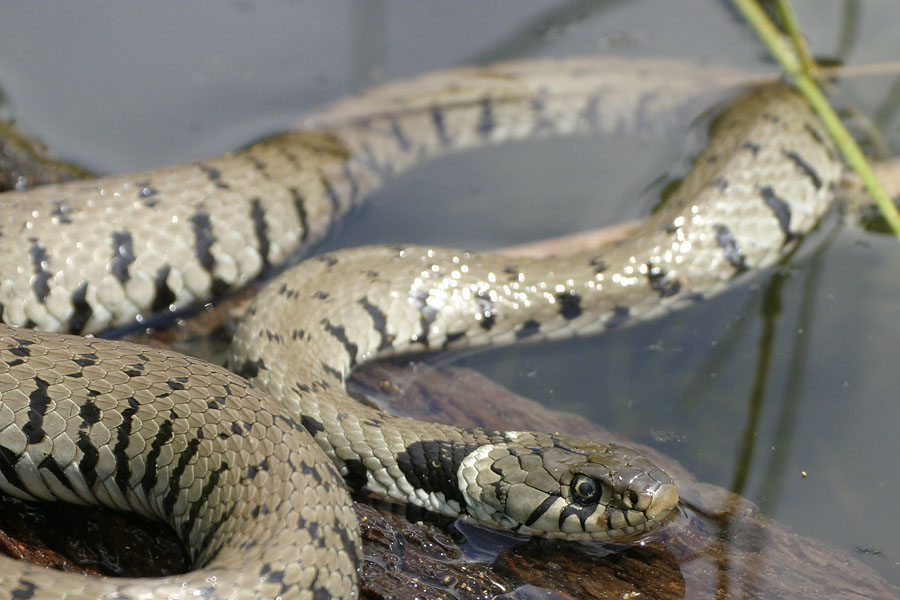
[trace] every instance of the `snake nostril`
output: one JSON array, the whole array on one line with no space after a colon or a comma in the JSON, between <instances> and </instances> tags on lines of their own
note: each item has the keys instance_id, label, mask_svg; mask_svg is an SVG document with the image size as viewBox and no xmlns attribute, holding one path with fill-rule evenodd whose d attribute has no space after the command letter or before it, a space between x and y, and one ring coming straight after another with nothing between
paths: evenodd
<instances>
[{"instance_id":1,"label":"snake nostril","mask_svg":"<svg viewBox=\"0 0 900 600\"><path fill-rule=\"evenodd\" d=\"M630 507L634 507L637 506L639 499L638 493L632 490L629 490L626 495L626 497Z\"/></svg>"}]
</instances>

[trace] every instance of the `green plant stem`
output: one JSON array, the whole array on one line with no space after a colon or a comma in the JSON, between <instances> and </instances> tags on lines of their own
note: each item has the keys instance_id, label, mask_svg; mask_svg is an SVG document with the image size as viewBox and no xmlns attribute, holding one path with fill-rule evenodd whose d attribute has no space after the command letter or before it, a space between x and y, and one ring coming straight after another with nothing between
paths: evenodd
<instances>
[{"instance_id":1,"label":"green plant stem","mask_svg":"<svg viewBox=\"0 0 900 600\"><path fill-rule=\"evenodd\" d=\"M797 22L795 13L792 6L788 0L777 0L776 4L784 27L791 39L793 43L796 54L799 58L804 73L813 74L817 72L817 65L812 57L805 39L800 30Z\"/></svg>"},{"instance_id":2,"label":"green plant stem","mask_svg":"<svg viewBox=\"0 0 900 600\"><path fill-rule=\"evenodd\" d=\"M733 0L734 4L755 30L787 75L819 115L827 129L849 164L863 181L896 236L900 239L900 214L879 183L863 154L830 105L818 86L776 28L755 0Z\"/></svg>"}]
</instances>

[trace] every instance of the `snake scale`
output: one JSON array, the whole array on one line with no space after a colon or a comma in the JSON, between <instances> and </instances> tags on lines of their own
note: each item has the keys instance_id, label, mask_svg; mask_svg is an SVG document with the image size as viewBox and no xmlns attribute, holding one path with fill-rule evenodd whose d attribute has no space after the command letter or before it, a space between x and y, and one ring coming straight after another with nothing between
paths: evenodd
<instances>
[{"instance_id":1,"label":"snake scale","mask_svg":"<svg viewBox=\"0 0 900 600\"><path fill-rule=\"evenodd\" d=\"M673 482L663 471L629 448L548 434L464 429L394 417L348 397L343 381L358 363L389 354L587 335L655 316L715 294L744 272L771 265L822 217L842 168L816 119L797 96L782 86L751 91L717 120L709 146L668 203L625 242L555 259L519 259L430 247L398 246L352 249L316 256L284 272L265 287L236 332L228 370L175 353L121 342L34 331L93 333L195 302L241 285L320 237L386 178L441 153L516 139L585 132L643 132L679 114L730 71L675 62L594 58L515 63L448 71L376 89L310 116L302 128L221 158L155 171L3 194L0 210L0 303L4 325L0 333L0 489L19 498L103 504L168 521L184 541L198 569L182 575L150 580L76 577L8 559L0 560L0 596L7 598L291 597L324 598L355 597L359 554L356 520L346 487L520 533L579 539L632 537L663 522L678 500Z\"/></svg>"}]
</instances>

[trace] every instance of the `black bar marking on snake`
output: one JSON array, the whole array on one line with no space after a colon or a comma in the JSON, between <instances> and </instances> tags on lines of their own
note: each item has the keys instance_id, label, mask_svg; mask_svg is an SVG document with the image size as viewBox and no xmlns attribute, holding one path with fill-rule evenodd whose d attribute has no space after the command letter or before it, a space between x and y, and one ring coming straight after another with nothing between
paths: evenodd
<instances>
[{"instance_id":1,"label":"black bar marking on snake","mask_svg":"<svg viewBox=\"0 0 900 600\"><path fill-rule=\"evenodd\" d=\"M607 330L615 328L627 321L630 316L630 308L622 306L617 306L613 309L613 313L605 323L605 326Z\"/></svg>"},{"instance_id":2,"label":"black bar marking on snake","mask_svg":"<svg viewBox=\"0 0 900 600\"><path fill-rule=\"evenodd\" d=\"M9 591L10 596L8 597L18 600L20 599L25 600L29 600L35 596L35 592L38 585L24 578L27 576L22 576L15 582L17 586Z\"/></svg>"},{"instance_id":3,"label":"black bar marking on snake","mask_svg":"<svg viewBox=\"0 0 900 600\"><path fill-rule=\"evenodd\" d=\"M19 460L20 454L9 449L4 446L0 446L0 473L9 484L27 493L26 487L20 479L16 470L15 466Z\"/></svg>"},{"instance_id":4,"label":"black bar marking on snake","mask_svg":"<svg viewBox=\"0 0 900 600\"><path fill-rule=\"evenodd\" d=\"M20 357L27 357L31 356L31 350L25 345L20 345L20 346L9 348L8 351L15 356Z\"/></svg>"},{"instance_id":5,"label":"black bar marking on snake","mask_svg":"<svg viewBox=\"0 0 900 600\"><path fill-rule=\"evenodd\" d=\"M559 305L559 312L562 317L567 320L571 320L576 318L582 314L582 310L580 305L581 299L580 295L574 291L569 291L558 294L556 298Z\"/></svg>"},{"instance_id":6,"label":"black bar marking on snake","mask_svg":"<svg viewBox=\"0 0 900 600\"><path fill-rule=\"evenodd\" d=\"M448 348L451 345L456 341L464 337L465 335L465 331L460 332L449 332L446 334L444 343L442 347L444 349Z\"/></svg>"},{"instance_id":7,"label":"black bar marking on snake","mask_svg":"<svg viewBox=\"0 0 900 600\"><path fill-rule=\"evenodd\" d=\"M220 170L205 164L197 164L198 168L206 175L210 182L220 189L230 189L230 186L225 182L221 180L221 172Z\"/></svg>"},{"instance_id":8,"label":"black bar marking on snake","mask_svg":"<svg viewBox=\"0 0 900 600\"><path fill-rule=\"evenodd\" d=\"M677 294L680 290L681 283L676 279L667 279L668 272L663 268L657 265L653 265L647 264L647 275L649 286L658 293L661 298L669 297Z\"/></svg>"},{"instance_id":9,"label":"black bar marking on snake","mask_svg":"<svg viewBox=\"0 0 900 600\"><path fill-rule=\"evenodd\" d=\"M230 365L231 370L242 377L249 380L254 378L259 374L260 370L264 370L267 368L263 359L259 359L257 360L248 360L240 365Z\"/></svg>"},{"instance_id":10,"label":"black bar marking on snake","mask_svg":"<svg viewBox=\"0 0 900 600\"><path fill-rule=\"evenodd\" d=\"M201 494L196 503L192 505L188 516L182 526L182 539L189 539L189 533L193 528L195 522L201 511L205 506L212 491L218 487L221 474L229 468L227 461L223 461L219 467L210 473L208 478L201 491ZM221 526L228 519L239 503L234 502L230 508L222 517L212 524L204 537L203 543L200 547L208 547L210 541Z\"/></svg>"},{"instance_id":11,"label":"black bar marking on snake","mask_svg":"<svg viewBox=\"0 0 900 600\"><path fill-rule=\"evenodd\" d=\"M178 497L182 490L180 483L181 476L183 475L190 461L195 457L199 450L199 446L202 440L198 436L190 439L185 449L179 453L177 464L170 474L167 493L162 502L163 514L170 515L174 507Z\"/></svg>"},{"instance_id":12,"label":"black bar marking on snake","mask_svg":"<svg viewBox=\"0 0 900 600\"><path fill-rule=\"evenodd\" d=\"M461 506L466 504L457 482L457 472L463 460L480 445L444 440L428 440L411 443L403 452L397 454L397 466L412 486L430 493L442 493L445 499L456 501Z\"/></svg>"},{"instance_id":13,"label":"black bar marking on snake","mask_svg":"<svg viewBox=\"0 0 900 600\"><path fill-rule=\"evenodd\" d=\"M251 199L251 218L254 225L254 230L257 240L258 246L258 250L263 262L263 270L269 269L270 264L269 258L270 242L268 232L268 225L266 221L266 212L262 204L261 198L256 197Z\"/></svg>"},{"instance_id":14,"label":"black bar marking on snake","mask_svg":"<svg viewBox=\"0 0 900 600\"><path fill-rule=\"evenodd\" d=\"M113 448L113 454L116 464L115 474L114 479L118 488L123 491L128 489L129 483L132 473L130 460L126 450L130 444L130 439L134 423L134 417L139 408L139 403L133 396L127 399L128 407L121 411L122 421L116 429L116 442Z\"/></svg>"},{"instance_id":15,"label":"black bar marking on snake","mask_svg":"<svg viewBox=\"0 0 900 600\"><path fill-rule=\"evenodd\" d=\"M306 475L310 475L317 483L322 483L323 479L317 468L316 464L301 460L299 467L300 472ZM334 474L339 475L336 470L338 468L332 463L318 465L318 466L326 470L335 469ZM300 519L303 519L301 515Z\"/></svg>"},{"instance_id":16,"label":"black bar marking on snake","mask_svg":"<svg viewBox=\"0 0 900 600\"><path fill-rule=\"evenodd\" d=\"M834 156L831 152L831 145L827 143L821 134L818 129L808 122L804 122L804 130L817 141L819 145L828 149L830 155Z\"/></svg>"},{"instance_id":17,"label":"black bar marking on snake","mask_svg":"<svg viewBox=\"0 0 900 600\"><path fill-rule=\"evenodd\" d=\"M557 500L560 497L556 495L548 495L540 505L534 509L534 510L529 516L524 523L524 525L529 527L539 519Z\"/></svg>"},{"instance_id":18,"label":"black bar marking on snake","mask_svg":"<svg viewBox=\"0 0 900 600\"><path fill-rule=\"evenodd\" d=\"M34 275L31 279L31 285L34 292L38 299L42 302L46 299L50 292L48 282L52 275L50 271L45 270L45 263L49 262L49 257L46 252L46 248L38 242L37 238L28 238L32 245L30 254Z\"/></svg>"},{"instance_id":19,"label":"black bar marking on snake","mask_svg":"<svg viewBox=\"0 0 900 600\"><path fill-rule=\"evenodd\" d=\"M93 314L93 309L86 300L87 282L82 281L72 294L70 298L73 309L73 311L68 321L69 332L79 334L83 329Z\"/></svg>"},{"instance_id":20,"label":"black bar marking on snake","mask_svg":"<svg viewBox=\"0 0 900 600\"><path fill-rule=\"evenodd\" d=\"M393 169L391 163L387 163L379 164L378 160L369 141L365 141L361 148L362 157L358 157L355 161L367 168L381 178L385 178L391 175Z\"/></svg>"},{"instance_id":21,"label":"black bar marking on snake","mask_svg":"<svg viewBox=\"0 0 900 600\"><path fill-rule=\"evenodd\" d=\"M176 296L169 286L167 280L172 268L168 264L159 269L156 276L155 283L155 295L151 307L151 311L155 313L168 309L176 300Z\"/></svg>"},{"instance_id":22,"label":"black bar marking on snake","mask_svg":"<svg viewBox=\"0 0 900 600\"><path fill-rule=\"evenodd\" d=\"M524 322L515 334L517 340L525 339L539 332L540 330L540 323L530 318L528 321Z\"/></svg>"},{"instance_id":23,"label":"black bar marking on snake","mask_svg":"<svg viewBox=\"0 0 900 600\"><path fill-rule=\"evenodd\" d=\"M397 119L392 118L390 122L391 126L391 132L401 150L404 152L408 152L411 148L411 144Z\"/></svg>"},{"instance_id":24,"label":"black bar marking on snake","mask_svg":"<svg viewBox=\"0 0 900 600\"><path fill-rule=\"evenodd\" d=\"M301 162L295 153L294 153L284 144L274 144L274 148L284 157L291 163L291 165L298 169L302 168L301 167Z\"/></svg>"},{"instance_id":25,"label":"black bar marking on snake","mask_svg":"<svg viewBox=\"0 0 900 600\"><path fill-rule=\"evenodd\" d=\"M734 268L737 274L747 271L747 267L743 253L738 242L729 228L723 224L714 225L716 243L722 248L724 256Z\"/></svg>"},{"instance_id":26,"label":"black bar marking on snake","mask_svg":"<svg viewBox=\"0 0 900 600\"><path fill-rule=\"evenodd\" d=\"M159 194L159 190L152 186L150 180L142 180L134 184L138 190L137 199L142 200L143 205L147 207L151 207L155 206L157 201L151 199Z\"/></svg>"},{"instance_id":27,"label":"black bar marking on snake","mask_svg":"<svg viewBox=\"0 0 900 600\"><path fill-rule=\"evenodd\" d=\"M751 151L755 158L758 155L760 148L760 144L749 141L744 141L740 146L741 149L745 149Z\"/></svg>"},{"instance_id":28,"label":"black bar marking on snake","mask_svg":"<svg viewBox=\"0 0 900 600\"><path fill-rule=\"evenodd\" d=\"M368 470L359 459L349 459L343 461L346 471L342 476L344 480L351 489L358 491L362 491L368 482ZM318 474L316 474L318 479Z\"/></svg>"},{"instance_id":29,"label":"black bar marking on snake","mask_svg":"<svg viewBox=\"0 0 900 600\"><path fill-rule=\"evenodd\" d=\"M480 104L480 111L479 120L476 129L479 135L483 139L488 139L496 126L496 122L493 109L493 102L488 98L484 98Z\"/></svg>"},{"instance_id":30,"label":"black bar marking on snake","mask_svg":"<svg viewBox=\"0 0 900 600\"><path fill-rule=\"evenodd\" d=\"M80 407L79 414L83 422L79 426L78 438L75 445L81 450L83 455L78 464L78 469L89 488L93 486L99 476L96 470L96 466L99 461L99 450L90 439L89 435L90 427L100 421L102 414L100 409L90 400Z\"/></svg>"},{"instance_id":31,"label":"black bar marking on snake","mask_svg":"<svg viewBox=\"0 0 900 600\"><path fill-rule=\"evenodd\" d=\"M70 224L73 222L69 216L73 209L63 201L59 200L54 201L54 208L50 213L56 223L65 224Z\"/></svg>"},{"instance_id":32,"label":"black bar marking on snake","mask_svg":"<svg viewBox=\"0 0 900 600\"><path fill-rule=\"evenodd\" d=\"M323 325L324 330L334 337L343 346L349 357L349 363L351 368L356 365L358 349L357 345L350 341L346 334L344 327L332 324L328 319L323 319L319 322Z\"/></svg>"},{"instance_id":33,"label":"black bar marking on snake","mask_svg":"<svg viewBox=\"0 0 900 600\"><path fill-rule=\"evenodd\" d=\"M790 231L791 210L789 204L783 199L776 194L771 186L766 186L761 189L761 196L766 205L769 206L778 222L780 228L785 236L785 243L793 239L795 235Z\"/></svg>"},{"instance_id":34,"label":"black bar marking on snake","mask_svg":"<svg viewBox=\"0 0 900 600\"><path fill-rule=\"evenodd\" d=\"M135 257L133 249L133 239L132 234L126 231L114 231L112 234L112 257L108 267L110 271L120 283L124 284L130 279L129 268L131 264L135 261Z\"/></svg>"},{"instance_id":35,"label":"black bar marking on snake","mask_svg":"<svg viewBox=\"0 0 900 600\"><path fill-rule=\"evenodd\" d=\"M214 234L213 236L210 214L201 208L190 218L195 239L195 255L198 261L204 269L211 274L215 267L216 261L211 252L211 248L215 241Z\"/></svg>"},{"instance_id":36,"label":"black bar marking on snake","mask_svg":"<svg viewBox=\"0 0 900 600\"><path fill-rule=\"evenodd\" d=\"M92 400L88 400L79 408L79 416L82 420L79 428L86 429L100 421L102 415L101 411Z\"/></svg>"},{"instance_id":37,"label":"black bar marking on snake","mask_svg":"<svg viewBox=\"0 0 900 600\"><path fill-rule=\"evenodd\" d=\"M279 597L287 589L284 584L284 569L280 569L276 570L269 570L265 576L265 582L271 584L278 584L282 586L280 591L275 593L272 597ZM315 538L315 531L317 528L317 523L313 523L305 522L304 525L305 530L310 532L311 537ZM317 591L325 591L320 588L317 588Z\"/></svg>"},{"instance_id":38,"label":"black bar marking on snake","mask_svg":"<svg viewBox=\"0 0 900 600\"><path fill-rule=\"evenodd\" d=\"M730 185L729 181L725 178L721 176L717 176L714 180L713 183L717 189L721 193L725 193Z\"/></svg>"},{"instance_id":39,"label":"black bar marking on snake","mask_svg":"<svg viewBox=\"0 0 900 600\"><path fill-rule=\"evenodd\" d=\"M601 273L608 269L608 263L598 256L596 256L589 259L589 265L594 268L595 273Z\"/></svg>"},{"instance_id":40,"label":"black bar marking on snake","mask_svg":"<svg viewBox=\"0 0 900 600\"><path fill-rule=\"evenodd\" d=\"M478 305L481 316L479 322L479 326L486 331L490 331L495 324L496 318L495 319L496 310L489 294L480 292L474 297Z\"/></svg>"},{"instance_id":41,"label":"black bar marking on snake","mask_svg":"<svg viewBox=\"0 0 900 600\"><path fill-rule=\"evenodd\" d=\"M343 377L342 373L330 365L324 362L320 362L321 366L324 372L328 374L333 378L339 382L343 382ZM324 387L328 387L327 385Z\"/></svg>"},{"instance_id":42,"label":"black bar marking on snake","mask_svg":"<svg viewBox=\"0 0 900 600\"><path fill-rule=\"evenodd\" d=\"M798 154L797 152L784 150L783 153L787 158L794 162L797 166L810 180L816 189L821 189L823 184L822 179L813 167Z\"/></svg>"},{"instance_id":43,"label":"black bar marking on snake","mask_svg":"<svg viewBox=\"0 0 900 600\"><path fill-rule=\"evenodd\" d=\"M378 332L380 340L378 347L378 351L390 348L396 336L389 334L387 330L387 321L385 313L375 305L370 302L366 296L359 300L360 305L364 308L371 318L374 329Z\"/></svg>"},{"instance_id":44,"label":"black bar marking on snake","mask_svg":"<svg viewBox=\"0 0 900 600\"><path fill-rule=\"evenodd\" d=\"M441 145L445 147L449 145L451 141L448 134L444 117L444 113L442 109L438 107L432 107L430 111L431 121Z\"/></svg>"},{"instance_id":45,"label":"black bar marking on snake","mask_svg":"<svg viewBox=\"0 0 900 600\"><path fill-rule=\"evenodd\" d=\"M77 354L78 358L72 359L75 363L82 367L93 366L99 363L99 356L94 353L80 353L82 354Z\"/></svg>"},{"instance_id":46,"label":"black bar marking on snake","mask_svg":"<svg viewBox=\"0 0 900 600\"><path fill-rule=\"evenodd\" d=\"M516 281L519 279L521 272L519 268L515 265L508 265L503 268L503 272L509 276L509 281Z\"/></svg>"},{"instance_id":47,"label":"black bar marking on snake","mask_svg":"<svg viewBox=\"0 0 900 600\"><path fill-rule=\"evenodd\" d=\"M146 495L149 495L151 490L155 487L158 479L158 472L157 461L161 453L162 448L174 438L173 427L173 419L167 419L160 424L151 444L151 449L147 456L146 461L145 472L140 482L141 487Z\"/></svg>"},{"instance_id":48,"label":"black bar marking on snake","mask_svg":"<svg viewBox=\"0 0 900 600\"><path fill-rule=\"evenodd\" d=\"M244 155L257 172L258 172L266 179L271 179L266 163L260 160L251 154L248 153Z\"/></svg>"},{"instance_id":49,"label":"black bar marking on snake","mask_svg":"<svg viewBox=\"0 0 900 600\"><path fill-rule=\"evenodd\" d=\"M301 415L301 424L306 431L314 438L317 434L325 431L324 425L319 421L311 416Z\"/></svg>"},{"instance_id":50,"label":"black bar marking on snake","mask_svg":"<svg viewBox=\"0 0 900 600\"><path fill-rule=\"evenodd\" d=\"M75 491L71 482L66 475L63 469L52 454L51 454L44 457L37 465L38 469L47 471L54 475L59 482L70 491L74 493Z\"/></svg>"},{"instance_id":51,"label":"black bar marking on snake","mask_svg":"<svg viewBox=\"0 0 900 600\"><path fill-rule=\"evenodd\" d=\"M341 548L346 556L350 557L352 562L353 572L359 572L360 566L360 560L357 554L357 545L354 539L350 534L348 529L337 525L335 518L331 529L337 532L341 540ZM327 600L330 596L327 590L316 590L316 600Z\"/></svg>"},{"instance_id":52,"label":"black bar marking on snake","mask_svg":"<svg viewBox=\"0 0 900 600\"><path fill-rule=\"evenodd\" d=\"M563 525L569 516L574 515L578 518L583 531L585 529L587 516L595 512L597 505L595 504L585 506L581 506L569 503L565 505L560 513L558 520L558 527L562 530Z\"/></svg>"},{"instance_id":53,"label":"black bar marking on snake","mask_svg":"<svg viewBox=\"0 0 900 600\"><path fill-rule=\"evenodd\" d=\"M29 407L27 412L28 422L23 425L21 429L26 438L28 444L36 444L42 441L46 435L43 429L43 420L51 402L51 399L47 393L49 387L49 383L36 375L33 379L36 388L29 393Z\"/></svg>"}]
</instances>

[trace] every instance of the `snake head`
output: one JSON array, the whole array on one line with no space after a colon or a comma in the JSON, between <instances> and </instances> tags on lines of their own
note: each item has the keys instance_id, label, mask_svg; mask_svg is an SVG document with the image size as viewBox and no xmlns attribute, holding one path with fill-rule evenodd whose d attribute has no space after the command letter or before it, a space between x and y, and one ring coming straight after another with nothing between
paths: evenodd
<instances>
[{"instance_id":1,"label":"snake head","mask_svg":"<svg viewBox=\"0 0 900 600\"><path fill-rule=\"evenodd\" d=\"M648 459L632 449L620 445L598 443L567 437L528 433L507 433L508 441L482 446L463 461L458 473L467 503L468 514L482 524L536 536L582 540L612 540L637 536L658 526L678 503L678 495L671 477Z\"/></svg>"}]
</instances>

